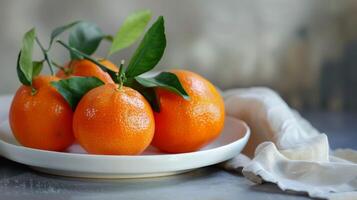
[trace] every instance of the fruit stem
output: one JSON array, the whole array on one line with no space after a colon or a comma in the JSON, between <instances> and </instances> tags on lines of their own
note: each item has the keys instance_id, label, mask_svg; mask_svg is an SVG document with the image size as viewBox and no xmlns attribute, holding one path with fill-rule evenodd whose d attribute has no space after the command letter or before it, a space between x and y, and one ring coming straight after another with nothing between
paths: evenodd
<instances>
[{"instance_id":1,"label":"fruit stem","mask_svg":"<svg viewBox=\"0 0 357 200\"><path fill-rule=\"evenodd\" d=\"M35 39L41 50L44 55L44 59L45 59L50 69L51 73L51 75L54 75L53 66L49 58L48 50L45 49L39 40L37 36Z\"/></svg>"},{"instance_id":2,"label":"fruit stem","mask_svg":"<svg viewBox=\"0 0 357 200\"><path fill-rule=\"evenodd\" d=\"M118 91L122 89L123 85L123 82L120 80L119 75L117 79L118 79L118 88L117 89ZM117 74L118 76L118 73Z\"/></svg>"},{"instance_id":3,"label":"fruit stem","mask_svg":"<svg viewBox=\"0 0 357 200\"><path fill-rule=\"evenodd\" d=\"M121 63L119 67L119 72L116 74L119 86L119 91L122 87L124 82L125 77L124 70L124 66L125 60L121 60Z\"/></svg>"},{"instance_id":4,"label":"fruit stem","mask_svg":"<svg viewBox=\"0 0 357 200\"><path fill-rule=\"evenodd\" d=\"M37 92L37 91L32 85L31 87L31 95L34 96Z\"/></svg>"}]
</instances>

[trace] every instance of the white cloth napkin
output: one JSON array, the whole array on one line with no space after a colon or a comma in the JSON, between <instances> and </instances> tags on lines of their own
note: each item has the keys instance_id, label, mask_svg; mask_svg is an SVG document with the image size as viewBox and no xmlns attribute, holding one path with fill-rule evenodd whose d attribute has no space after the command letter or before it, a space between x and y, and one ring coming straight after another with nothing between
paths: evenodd
<instances>
[{"instance_id":1,"label":"white cloth napkin","mask_svg":"<svg viewBox=\"0 0 357 200\"><path fill-rule=\"evenodd\" d=\"M259 184L266 182L276 183L278 187L285 191L291 191L307 193L310 197L315 197L331 199L357 199L357 151L349 149L339 149L334 151L330 150L327 135L320 133L296 112L289 108L279 95L270 89L266 88L250 88L248 89L235 89L224 92L225 103L227 115L241 119L245 121L251 129L252 133L248 143L242 153L248 156L240 155L223 165L227 169L242 170L243 175L250 180Z\"/></svg>"}]
</instances>

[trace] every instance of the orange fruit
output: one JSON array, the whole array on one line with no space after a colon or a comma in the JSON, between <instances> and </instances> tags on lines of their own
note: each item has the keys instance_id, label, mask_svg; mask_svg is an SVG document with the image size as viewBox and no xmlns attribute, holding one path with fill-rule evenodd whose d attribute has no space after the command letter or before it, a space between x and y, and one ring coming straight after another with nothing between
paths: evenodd
<instances>
[{"instance_id":1,"label":"orange fruit","mask_svg":"<svg viewBox=\"0 0 357 200\"><path fill-rule=\"evenodd\" d=\"M66 78L70 76L93 76L98 78L104 82L105 83L114 83L112 79L109 74L105 72L99 67L95 64L90 61L85 59L80 59L82 60L73 60L63 68L65 68L65 70L59 70L56 75L58 77L62 78ZM118 72L118 67L114 64L108 60L104 59L98 61L100 62L100 63L109 69L113 71Z\"/></svg>"},{"instance_id":2,"label":"orange fruit","mask_svg":"<svg viewBox=\"0 0 357 200\"><path fill-rule=\"evenodd\" d=\"M152 144L162 151L173 153L179 153L196 151L197 150L214 140L220 133L224 125L225 113L223 100L221 96L214 86L207 80L195 73L182 70L173 70L172 72L177 75L182 85L191 98L187 101L178 95L166 90L162 89L157 90L158 97L161 104L160 111L159 113L154 112L155 122L155 133Z\"/></svg>"},{"instance_id":3,"label":"orange fruit","mask_svg":"<svg viewBox=\"0 0 357 200\"><path fill-rule=\"evenodd\" d=\"M85 94L79 103L74 114L73 127L75 137L79 143L87 152L95 154L122 155L133 155L140 154L151 142L154 134L155 126L153 112L149 104L141 94L135 90L124 86L120 90L116 84L106 84L91 90Z\"/></svg>"},{"instance_id":4,"label":"orange fruit","mask_svg":"<svg viewBox=\"0 0 357 200\"><path fill-rule=\"evenodd\" d=\"M30 86L21 86L17 91L12 102L9 115L9 120L12 131L18 142L24 146L38 149L58 151L64 150L73 143L74 139L72 128L72 120L73 114L69 105L61 95L57 92L55 88L50 85L50 82L59 80L59 78L52 76L38 76L33 81L33 86L36 90L36 93L32 94L32 90Z\"/></svg>"}]
</instances>

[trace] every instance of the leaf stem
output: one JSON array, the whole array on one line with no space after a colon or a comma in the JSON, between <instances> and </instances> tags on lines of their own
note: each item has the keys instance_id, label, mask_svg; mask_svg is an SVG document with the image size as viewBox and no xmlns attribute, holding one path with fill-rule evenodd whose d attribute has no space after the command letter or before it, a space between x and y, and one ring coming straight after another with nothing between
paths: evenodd
<instances>
[{"instance_id":1,"label":"leaf stem","mask_svg":"<svg viewBox=\"0 0 357 200\"><path fill-rule=\"evenodd\" d=\"M64 67L52 60L51 63L52 61L53 66L59 69L63 70L64 68Z\"/></svg>"},{"instance_id":2,"label":"leaf stem","mask_svg":"<svg viewBox=\"0 0 357 200\"><path fill-rule=\"evenodd\" d=\"M51 75L54 75L54 72L52 63L49 58L48 50L45 49L39 40L38 37L35 37L36 41L39 46L41 50L44 55L44 59L45 59L50 69L51 73Z\"/></svg>"},{"instance_id":3,"label":"leaf stem","mask_svg":"<svg viewBox=\"0 0 357 200\"><path fill-rule=\"evenodd\" d=\"M37 91L31 84L31 95L34 96L37 92Z\"/></svg>"},{"instance_id":4,"label":"leaf stem","mask_svg":"<svg viewBox=\"0 0 357 200\"><path fill-rule=\"evenodd\" d=\"M52 60L51 63L52 61L53 66L60 70L62 70L66 76L68 76L72 74L73 72L72 68L70 67L67 68L59 64ZM72 61L71 61L69 66L71 66Z\"/></svg>"}]
</instances>

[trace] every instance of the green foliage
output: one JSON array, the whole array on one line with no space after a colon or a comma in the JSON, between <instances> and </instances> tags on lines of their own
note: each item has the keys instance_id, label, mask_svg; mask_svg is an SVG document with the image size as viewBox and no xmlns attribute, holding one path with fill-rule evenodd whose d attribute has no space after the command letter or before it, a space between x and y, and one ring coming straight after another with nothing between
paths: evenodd
<instances>
[{"instance_id":1,"label":"green foliage","mask_svg":"<svg viewBox=\"0 0 357 200\"><path fill-rule=\"evenodd\" d=\"M104 84L101 80L95 77L70 77L72 78L65 79L55 82L50 82L66 100L69 104L73 110L74 110L77 105L82 97L88 92L91 90Z\"/></svg>"},{"instance_id":2,"label":"green foliage","mask_svg":"<svg viewBox=\"0 0 357 200\"><path fill-rule=\"evenodd\" d=\"M36 37L35 28L32 28L32 29L25 33L24 37L23 37L21 50L18 56L17 67L18 78L22 84L30 86L32 85L33 69L32 59L33 49L35 38Z\"/></svg>"},{"instance_id":3,"label":"green foliage","mask_svg":"<svg viewBox=\"0 0 357 200\"><path fill-rule=\"evenodd\" d=\"M69 37L69 42L68 42L70 46L86 54L90 55L94 53L98 47L100 43L103 38L107 37L95 23L87 22L80 22L72 29L71 30ZM71 54L71 58L74 59L78 59L77 55L75 54Z\"/></svg>"},{"instance_id":4,"label":"green foliage","mask_svg":"<svg viewBox=\"0 0 357 200\"><path fill-rule=\"evenodd\" d=\"M127 78L131 78L137 76L153 69L161 59L164 53L166 45L166 41L164 23L164 19L161 15L156 22L152 25L145 35L139 46L132 57L126 71Z\"/></svg>"},{"instance_id":5,"label":"green foliage","mask_svg":"<svg viewBox=\"0 0 357 200\"><path fill-rule=\"evenodd\" d=\"M176 75L170 72L161 72L161 73L153 77L147 78L140 77L136 77L135 80L142 85L146 87L157 87L161 88L166 89L177 94L186 99L189 99L189 95L185 91Z\"/></svg>"},{"instance_id":6,"label":"green foliage","mask_svg":"<svg viewBox=\"0 0 357 200\"><path fill-rule=\"evenodd\" d=\"M54 39L67 30L71 28L81 22L82 21L76 21L56 28L52 31L50 39L49 48L51 47L54 40Z\"/></svg>"},{"instance_id":7,"label":"green foliage","mask_svg":"<svg viewBox=\"0 0 357 200\"><path fill-rule=\"evenodd\" d=\"M143 11L136 12L128 16L125 20L123 24L119 29L117 33L113 39L113 42L110 49L109 54L110 55L120 50L128 47L131 45L141 36L145 29L151 18L151 11L147 10L143 10Z\"/></svg>"}]
</instances>

